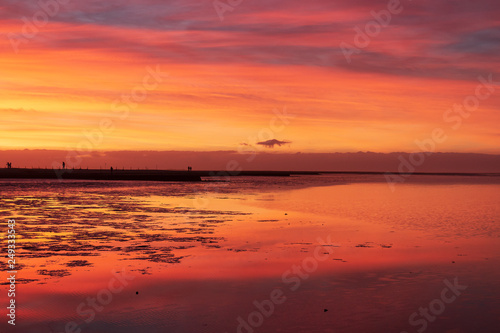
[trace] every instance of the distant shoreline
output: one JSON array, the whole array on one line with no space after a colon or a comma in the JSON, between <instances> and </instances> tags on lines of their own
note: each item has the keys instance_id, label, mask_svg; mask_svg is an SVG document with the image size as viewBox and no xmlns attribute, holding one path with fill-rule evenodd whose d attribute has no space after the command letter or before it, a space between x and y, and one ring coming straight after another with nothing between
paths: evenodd
<instances>
[{"instance_id":1,"label":"distant shoreline","mask_svg":"<svg viewBox=\"0 0 500 333\"><path fill-rule=\"evenodd\" d=\"M386 174L385 172L355 171L325 171L311 172L289 171L197 171L171 170L142 170L110 169L60 169L14 168L10 169L4 168L0 170L0 179L51 179L74 180L119 180L142 181L167 181L190 182L201 182L203 178L215 178L245 176L258 177L288 177L298 175L314 175L337 174L364 175L382 175ZM500 176L500 173L420 173L416 172L411 175L446 176Z\"/></svg>"},{"instance_id":2,"label":"distant shoreline","mask_svg":"<svg viewBox=\"0 0 500 333\"><path fill-rule=\"evenodd\" d=\"M322 171L317 174L348 174L381 175L389 174L404 175L417 175L440 176L500 176L500 173L480 173L448 172L423 172L401 173L396 171L394 172L381 172L359 171L328 171L324 172Z\"/></svg>"},{"instance_id":3,"label":"distant shoreline","mask_svg":"<svg viewBox=\"0 0 500 333\"><path fill-rule=\"evenodd\" d=\"M244 176L288 177L294 174L318 175L320 173L308 172L295 173L278 171L235 171L231 172L225 171L195 171L173 170L147 170L141 169L137 170L123 169L53 169L27 168L4 168L0 170L0 179L50 179L73 180L101 180L105 181L110 180L145 181L162 181L185 182L201 182L203 177L208 178Z\"/></svg>"}]
</instances>

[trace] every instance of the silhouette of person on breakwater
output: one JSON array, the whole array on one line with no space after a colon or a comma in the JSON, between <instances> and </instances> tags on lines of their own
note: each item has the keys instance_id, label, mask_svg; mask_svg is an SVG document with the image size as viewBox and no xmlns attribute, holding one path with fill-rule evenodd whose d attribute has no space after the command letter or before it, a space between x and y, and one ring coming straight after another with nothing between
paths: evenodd
<instances>
[{"instance_id":1,"label":"silhouette of person on breakwater","mask_svg":"<svg viewBox=\"0 0 500 333\"><path fill-rule=\"evenodd\" d=\"M110 167L111 174L113 171L113 167Z\"/></svg>"},{"instance_id":2,"label":"silhouette of person on breakwater","mask_svg":"<svg viewBox=\"0 0 500 333\"><path fill-rule=\"evenodd\" d=\"M7 162L7 168L10 169L12 168L12 166L11 162Z\"/></svg>"},{"instance_id":3,"label":"silhouette of person on breakwater","mask_svg":"<svg viewBox=\"0 0 500 333\"><path fill-rule=\"evenodd\" d=\"M192 167L190 166L188 166L188 171L192 171Z\"/></svg>"},{"instance_id":4,"label":"silhouette of person on breakwater","mask_svg":"<svg viewBox=\"0 0 500 333\"><path fill-rule=\"evenodd\" d=\"M65 169L65 162L62 162L62 168Z\"/></svg>"}]
</instances>

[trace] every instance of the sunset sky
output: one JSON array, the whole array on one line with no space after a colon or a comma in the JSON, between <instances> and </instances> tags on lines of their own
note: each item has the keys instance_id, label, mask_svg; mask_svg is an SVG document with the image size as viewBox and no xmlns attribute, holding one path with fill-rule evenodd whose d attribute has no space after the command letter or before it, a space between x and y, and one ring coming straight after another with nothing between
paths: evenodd
<instances>
[{"instance_id":1,"label":"sunset sky","mask_svg":"<svg viewBox=\"0 0 500 333\"><path fill-rule=\"evenodd\" d=\"M91 136L93 151L123 150L194 151L236 150L240 147L273 139L290 142L273 148L262 147L263 151L297 153L355 152L359 151L390 152L419 150L414 141L428 139L435 128L441 128L447 137L436 149L445 152L500 153L500 75L498 71L500 44L500 3L496 0L464 1L404 0L387 26L381 26L348 62L340 45L355 46L356 26L362 30L374 18L372 12L387 11L388 2L371 0L243 1L235 6L220 1L218 11L211 0L190 0L68 1L54 7L54 0L42 0L51 16L46 23L38 1L0 0L0 70L0 149L41 149L74 150ZM480 103L468 117L446 112L455 104L462 106L465 100ZM479 76L499 83L480 88ZM276 118L276 112L290 114L285 122ZM156 82L151 71L161 71ZM137 100L129 99L133 90ZM478 88L482 98L475 98ZM128 107L123 101L129 95Z\"/></svg>"}]
</instances>

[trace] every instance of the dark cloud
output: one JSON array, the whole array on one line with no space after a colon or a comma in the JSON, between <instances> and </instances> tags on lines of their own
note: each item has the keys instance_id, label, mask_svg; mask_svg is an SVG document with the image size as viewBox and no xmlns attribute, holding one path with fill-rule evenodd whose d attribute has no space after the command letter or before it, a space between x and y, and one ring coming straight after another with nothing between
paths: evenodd
<instances>
[{"instance_id":1,"label":"dark cloud","mask_svg":"<svg viewBox=\"0 0 500 333\"><path fill-rule=\"evenodd\" d=\"M445 48L453 52L476 54L493 54L497 57L500 50L500 26L492 28L484 29L465 33L462 35L458 36L458 41L449 44Z\"/></svg>"},{"instance_id":2,"label":"dark cloud","mask_svg":"<svg viewBox=\"0 0 500 333\"><path fill-rule=\"evenodd\" d=\"M282 141L274 139L272 140L270 140L256 143L259 145L265 146L267 148L274 148L277 144L277 146L281 146L286 144L290 144L292 142L288 141Z\"/></svg>"}]
</instances>

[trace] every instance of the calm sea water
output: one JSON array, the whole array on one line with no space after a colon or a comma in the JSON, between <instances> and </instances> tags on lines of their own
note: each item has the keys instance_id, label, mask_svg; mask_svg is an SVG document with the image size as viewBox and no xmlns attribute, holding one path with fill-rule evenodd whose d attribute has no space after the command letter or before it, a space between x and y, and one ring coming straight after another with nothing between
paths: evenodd
<instances>
[{"instance_id":1,"label":"calm sea water","mask_svg":"<svg viewBox=\"0 0 500 333\"><path fill-rule=\"evenodd\" d=\"M7 258L2 259L0 332L380 332L500 332L500 177L413 176L392 191L381 176L353 175L235 178L230 181L208 181L200 184L141 182L37 181L0 181L2 233L2 247L6 252L7 220L15 217L17 234L16 327L7 324Z\"/></svg>"}]
</instances>

